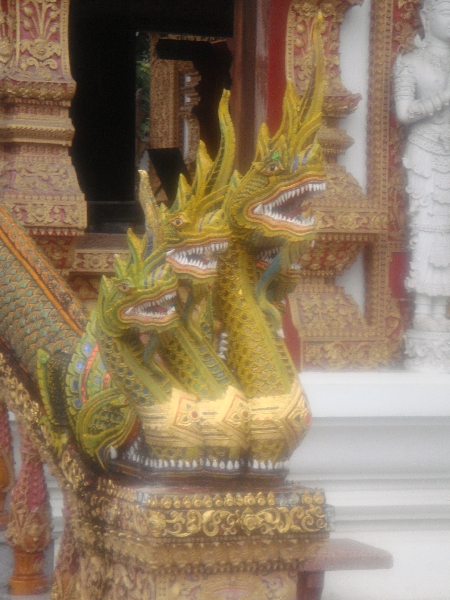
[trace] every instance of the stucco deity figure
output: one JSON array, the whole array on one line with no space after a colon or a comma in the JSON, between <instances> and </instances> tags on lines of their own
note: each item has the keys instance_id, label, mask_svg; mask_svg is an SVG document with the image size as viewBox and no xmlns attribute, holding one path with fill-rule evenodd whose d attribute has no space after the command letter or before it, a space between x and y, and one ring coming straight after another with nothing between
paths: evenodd
<instances>
[{"instance_id":1,"label":"stucco deity figure","mask_svg":"<svg viewBox=\"0 0 450 600\"><path fill-rule=\"evenodd\" d=\"M450 61L450 0L425 0L420 15L425 33L424 39L416 38L416 48L410 53L398 57L395 67L395 97L397 118L401 123L409 125L408 141L403 160L407 173L407 191L409 199L412 256L407 286L415 295L414 328L422 330L450 330L450 320L446 319L446 308L450 292Z\"/></svg>"},{"instance_id":2,"label":"stucco deity figure","mask_svg":"<svg viewBox=\"0 0 450 600\"><path fill-rule=\"evenodd\" d=\"M398 57L394 68L396 114L400 123L408 126L408 138L403 160L407 175L407 191L409 203L411 261L406 286L415 296L413 332L450 332L450 319L446 318L447 305L450 295L450 0L424 0L419 14L424 28L424 38L416 37L414 51ZM406 353L413 357L417 350L411 349L411 341L406 338ZM423 355L424 348L417 352ZM425 343L425 339L421 339L420 344Z\"/></svg>"}]
</instances>

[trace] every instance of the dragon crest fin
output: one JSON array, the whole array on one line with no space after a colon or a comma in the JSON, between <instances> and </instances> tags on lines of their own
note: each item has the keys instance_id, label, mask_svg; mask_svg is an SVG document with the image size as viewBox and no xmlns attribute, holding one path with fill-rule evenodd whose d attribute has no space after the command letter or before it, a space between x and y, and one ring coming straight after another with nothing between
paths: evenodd
<instances>
[{"instance_id":1,"label":"dragon crest fin","mask_svg":"<svg viewBox=\"0 0 450 600\"><path fill-rule=\"evenodd\" d=\"M270 134L267 125L264 121L260 127L257 140L257 146L255 158L256 162L263 160L263 158L269 154L270 148L270 141L271 143Z\"/></svg>"},{"instance_id":2,"label":"dragon crest fin","mask_svg":"<svg viewBox=\"0 0 450 600\"><path fill-rule=\"evenodd\" d=\"M235 153L235 133L229 110L229 106L230 90L223 90L218 109L219 123L221 135L219 149L210 173L208 175L208 179L205 191L205 195L215 192L222 189L227 185L232 172Z\"/></svg>"},{"instance_id":3,"label":"dragon crest fin","mask_svg":"<svg viewBox=\"0 0 450 600\"><path fill-rule=\"evenodd\" d=\"M315 67L306 90L300 100L293 81L288 79L283 100L283 107L282 120L279 128L271 140L272 147L281 147L286 139L290 140L291 152L294 151L298 156L312 142L312 138L320 127L324 94L324 85L325 69L323 43L321 35L321 30L323 26L323 19L321 11L319 11L313 24L310 45Z\"/></svg>"},{"instance_id":4,"label":"dragon crest fin","mask_svg":"<svg viewBox=\"0 0 450 600\"><path fill-rule=\"evenodd\" d=\"M196 160L196 170L191 190L192 196L196 198L200 198L204 195L210 172L213 167L213 162L208 153L204 142L200 139Z\"/></svg>"},{"instance_id":5,"label":"dragon crest fin","mask_svg":"<svg viewBox=\"0 0 450 600\"><path fill-rule=\"evenodd\" d=\"M148 175L145 171L139 170L139 192L138 197L144 213L146 226L146 245L144 251L144 257L149 256L152 251L163 244L163 231L157 204L151 188Z\"/></svg>"},{"instance_id":6,"label":"dragon crest fin","mask_svg":"<svg viewBox=\"0 0 450 600\"><path fill-rule=\"evenodd\" d=\"M311 77L306 91L301 101L297 114L295 126L296 131L294 134L293 145L298 155L299 153L312 143L313 138L321 124L322 111L324 95L325 79L325 63L323 43L321 32L323 27L323 17L321 11L319 11L314 22L312 30L312 38L310 43L314 58L315 69ZM294 84L290 82L294 94L296 94Z\"/></svg>"},{"instance_id":7,"label":"dragon crest fin","mask_svg":"<svg viewBox=\"0 0 450 600\"><path fill-rule=\"evenodd\" d=\"M171 208L171 212L183 211L186 207L189 198L191 194L191 187L188 182L184 174L180 174L178 182L177 190L177 194L174 202ZM160 212L162 212L161 209L164 205L162 204L160 208Z\"/></svg>"}]
</instances>

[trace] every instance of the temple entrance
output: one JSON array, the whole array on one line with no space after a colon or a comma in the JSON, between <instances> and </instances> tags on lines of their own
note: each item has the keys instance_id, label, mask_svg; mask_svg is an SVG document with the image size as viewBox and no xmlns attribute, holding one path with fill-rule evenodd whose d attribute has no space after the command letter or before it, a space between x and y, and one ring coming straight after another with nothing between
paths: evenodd
<instances>
[{"instance_id":1,"label":"temple entrance","mask_svg":"<svg viewBox=\"0 0 450 600\"><path fill-rule=\"evenodd\" d=\"M77 83L77 91L72 103L71 114L76 132L71 151L72 159L87 202L89 230L93 232L123 232L130 226L136 227L141 221L140 207L135 199L136 133L136 58L141 50L148 32L171 33L180 39L160 39L156 50L159 59L170 61L191 61L201 77L198 88L199 102L192 110L199 122L200 134L213 155L218 145L218 129L214 118L221 90L230 86L231 54L224 39L233 37L233 0L220 0L213 4L206 0L184 0L175 2L123 1L116 2L72 0L70 6L70 57L72 74ZM151 148L150 153L165 194L170 202L174 194L174 185L180 172L187 168L181 150L175 147ZM212 43L205 38L214 38Z\"/></svg>"}]
</instances>

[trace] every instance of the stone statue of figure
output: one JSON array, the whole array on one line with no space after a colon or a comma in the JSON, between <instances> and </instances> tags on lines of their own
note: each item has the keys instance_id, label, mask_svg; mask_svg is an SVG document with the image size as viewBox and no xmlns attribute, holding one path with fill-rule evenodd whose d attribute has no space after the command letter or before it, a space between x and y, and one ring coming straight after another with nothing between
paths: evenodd
<instances>
[{"instance_id":1,"label":"stone statue of figure","mask_svg":"<svg viewBox=\"0 0 450 600\"><path fill-rule=\"evenodd\" d=\"M414 51L398 57L394 68L395 104L397 120L408 127L408 138L403 160L407 175L406 191L409 199L410 245L412 252L409 274L406 283L408 290L414 293L415 301L413 329L418 332L450 332L450 319L446 318L447 304L450 297L450 63L450 0L424 0L419 15L424 29L424 38L416 37Z\"/></svg>"}]
</instances>

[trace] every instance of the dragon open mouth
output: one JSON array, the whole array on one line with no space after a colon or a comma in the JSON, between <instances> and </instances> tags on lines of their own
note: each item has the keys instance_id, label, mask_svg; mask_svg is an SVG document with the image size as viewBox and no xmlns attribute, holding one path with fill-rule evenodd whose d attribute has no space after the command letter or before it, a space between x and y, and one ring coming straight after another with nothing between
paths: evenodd
<instances>
[{"instance_id":1,"label":"dragon open mouth","mask_svg":"<svg viewBox=\"0 0 450 600\"><path fill-rule=\"evenodd\" d=\"M174 301L176 297L176 291L171 291L154 300L143 300L121 310L121 315L124 320L138 321L144 323L157 322L159 323L169 321L176 317Z\"/></svg>"},{"instance_id":2,"label":"dragon open mouth","mask_svg":"<svg viewBox=\"0 0 450 600\"><path fill-rule=\"evenodd\" d=\"M256 266L261 269L266 270L273 261L277 255L281 251L281 247L276 246L272 248L261 250L257 255L257 259Z\"/></svg>"},{"instance_id":3,"label":"dragon open mouth","mask_svg":"<svg viewBox=\"0 0 450 600\"><path fill-rule=\"evenodd\" d=\"M208 276L215 272L217 265L217 260L218 254L226 249L228 245L227 241L220 241L202 245L192 246L182 250L175 249L169 250L166 254L167 262L171 264L175 271L179 273L192 273L198 276Z\"/></svg>"},{"instance_id":4,"label":"dragon open mouth","mask_svg":"<svg viewBox=\"0 0 450 600\"><path fill-rule=\"evenodd\" d=\"M261 251L257 254L257 260L256 265L259 269L266 270L274 260L277 255L282 249L279 247L274 247L269 249L265 249ZM288 270L298 274L301 270L301 266L299 262L292 262Z\"/></svg>"},{"instance_id":5,"label":"dragon open mouth","mask_svg":"<svg viewBox=\"0 0 450 600\"><path fill-rule=\"evenodd\" d=\"M276 222L278 226L285 225L304 228L312 226L314 222L313 217L303 215L303 209L302 205L306 196L311 192L324 191L326 186L325 182L311 182L293 189L284 191L272 199L265 202L260 203L252 209L253 216L264 221L270 220Z\"/></svg>"}]
</instances>

